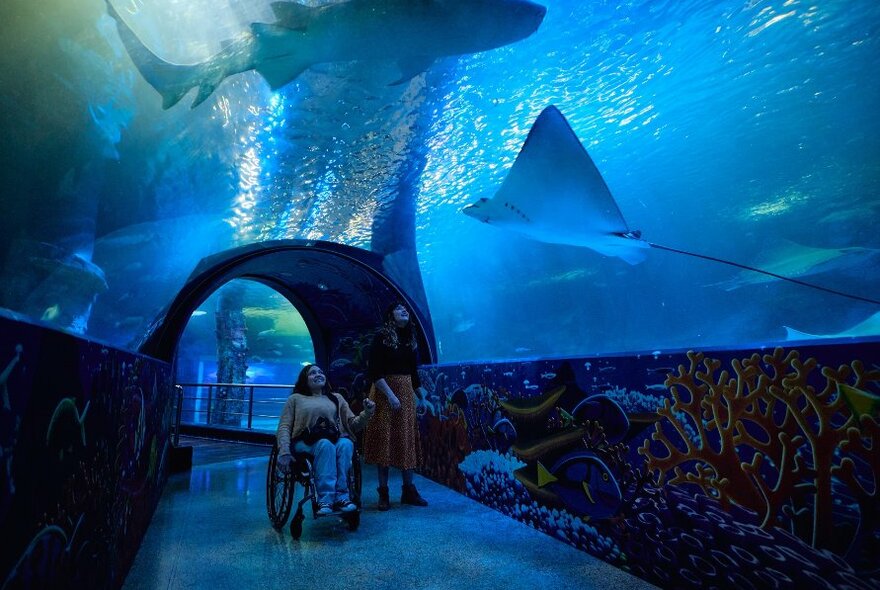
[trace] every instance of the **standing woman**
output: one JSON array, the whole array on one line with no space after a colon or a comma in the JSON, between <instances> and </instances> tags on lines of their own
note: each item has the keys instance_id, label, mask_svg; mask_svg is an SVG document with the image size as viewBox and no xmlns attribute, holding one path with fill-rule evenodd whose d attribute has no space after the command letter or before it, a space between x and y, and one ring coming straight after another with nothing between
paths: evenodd
<instances>
[{"instance_id":1,"label":"standing woman","mask_svg":"<svg viewBox=\"0 0 880 590\"><path fill-rule=\"evenodd\" d=\"M401 470L403 481L401 503L419 506L427 506L427 502L420 496L413 483L413 471L421 464L421 451L416 412L416 398L415 391L420 385L417 369L417 342L407 306L400 302L395 302L386 311L383 324L374 338L370 351L368 367L368 377L373 384L369 397L376 404L376 412L367 426L364 438L365 462L377 465L379 486L378 490L379 498L378 509L384 511L390 508L388 482L390 466Z\"/></svg>"}]
</instances>

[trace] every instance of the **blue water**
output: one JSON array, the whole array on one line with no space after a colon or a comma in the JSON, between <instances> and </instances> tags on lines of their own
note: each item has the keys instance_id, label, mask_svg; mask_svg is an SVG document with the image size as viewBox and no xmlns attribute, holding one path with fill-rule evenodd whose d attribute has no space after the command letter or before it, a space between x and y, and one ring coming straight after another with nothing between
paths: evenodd
<instances>
[{"instance_id":1,"label":"blue water","mask_svg":"<svg viewBox=\"0 0 880 590\"><path fill-rule=\"evenodd\" d=\"M2 108L3 274L7 308L52 322L50 300L32 295L19 244L49 241L102 268L108 285L85 316L87 334L125 347L173 297L200 257L227 247L274 238L324 239L370 248L374 215L399 195L416 200L416 249L443 361L512 358L771 343L785 339L785 325L815 335L838 335L872 316L878 307L779 281L743 285L727 292L720 284L740 276L735 268L655 250L637 267L580 248L540 243L478 223L458 212L462 206L497 191L539 112L552 103L560 109L595 162L630 226L652 242L757 266L770 264L779 248L859 248L801 279L875 300L880 286L880 238L875 229L880 204L879 83L874 71L880 60L880 6L869 0L812 4L793 1L546 2L547 16L534 36L500 49L441 61L405 85L387 86L398 74L393 62L321 63L274 94L254 71L229 77L203 105L190 111L191 95L165 112L159 96L136 71L101 3L55 1L39 6L17 0L0 7L0 17L18 32L0 41L0 104ZM266 3L135 1L115 5L151 49L169 61L192 63L204 59L255 20L272 20Z\"/></svg>"}]
</instances>

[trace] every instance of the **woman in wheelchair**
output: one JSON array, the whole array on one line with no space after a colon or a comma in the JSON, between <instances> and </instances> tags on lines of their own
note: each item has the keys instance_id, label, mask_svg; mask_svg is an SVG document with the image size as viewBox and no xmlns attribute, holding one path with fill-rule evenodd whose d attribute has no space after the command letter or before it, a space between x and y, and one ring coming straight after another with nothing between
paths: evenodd
<instances>
[{"instance_id":1,"label":"woman in wheelchair","mask_svg":"<svg viewBox=\"0 0 880 590\"><path fill-rule=\"evenodd\" d=\"M318 506L316 516L325 516L337 512L348 513L357 510L349 494L348 484L354 450L353 433L361 430L375 410L375 403L368 399L364 399L364 411L356 417L346 401L339 393L332 392L321 368L315 365L306 365L301 371L294 386L293 394L288 398L282 413L276 435L279 452L278 465L285 473L289 473L293 459L292 452L309 454L314 457L313 467Z\"/></svg>"}]
</instances>

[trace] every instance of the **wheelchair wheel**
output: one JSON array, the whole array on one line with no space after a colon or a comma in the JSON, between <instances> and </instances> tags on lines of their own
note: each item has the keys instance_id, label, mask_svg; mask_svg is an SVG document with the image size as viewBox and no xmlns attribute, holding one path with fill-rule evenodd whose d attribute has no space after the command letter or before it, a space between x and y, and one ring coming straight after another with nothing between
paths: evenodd
<instances>
[{"instance_id":1,"label":"wheelchair wheel","mask_svg":"<svg viewBox=\"0 0 880 590\"><path fill-rule=\"evenodd\" d=\"M302 532L302 524L305 518L300 509L294 516L291 520L290 525L290 533L293 539L296 540L300 539Z\"/></svg>"},{"instance_id":2,"label":"wheelchair wheel","mask_svg":"<svg viewBox=\"0 0 880 590\"><path fill-rule=\"evenodd\" d=\"M362 485L362 466L359 453L355 453L352 468L350 472L350 476L349 488L352 493L352 501L360 508L362 505L361 499Z\"/></svg>"},{"instance_id":3,"label":"wheelchair wheel","mask_svg":"<svg viewBox=\"0 0 880 590\"><path fill-rule=\"evenodd\" d=\"M349 514L343 517L347 524L350 531L354 531L358 529L360 521L360 511L356 511Z\"/></svg>"},{"instance_id":4,"label":"wheelchair wheel","mask_svg":"<svg viewBox=\"0 0 880 590\"><path fill-rule=\"evenodd\" d=\"M285 474L278 465L278 449L276 444L271 453L267 472L266 495L267 512L273 527L279 531L283 528L290 514L294 496L294 490L295 482L293 476L289 473Z\"/></svg>"}]
</instances>

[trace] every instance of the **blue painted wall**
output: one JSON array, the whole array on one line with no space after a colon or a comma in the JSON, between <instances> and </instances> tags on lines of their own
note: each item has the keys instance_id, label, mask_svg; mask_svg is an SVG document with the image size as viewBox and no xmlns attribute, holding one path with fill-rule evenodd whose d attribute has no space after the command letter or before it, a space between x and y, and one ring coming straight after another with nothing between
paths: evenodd
<instances>
[{"instance_id":1,"label":"blue painted wall","mask_svg":"<svg viewBox=\"0 0 880 590\"><path fill-rule=\"evenodd\" d=\"M147 528L166 478L170 439L172 374L170 365L45 328L0 316L0 440L0 518L4 550L0 554L0 578L3 588L120 588Z\"/></svg>"},{"instance_id":2,"label":"blue painted wall","mask_svg":"<svg viewBox=\"0 0 880 590\"><path fill-rule=\"evenodd\" d=\"M876 495L880 471L880 342L753 350L664 353L524 362L449 365L424 369L422 381L428 393L419 405L426 475L518 520L665 588L880 587L876 556L880 547L880 504Z\"/></svg>"}]
</instances>

